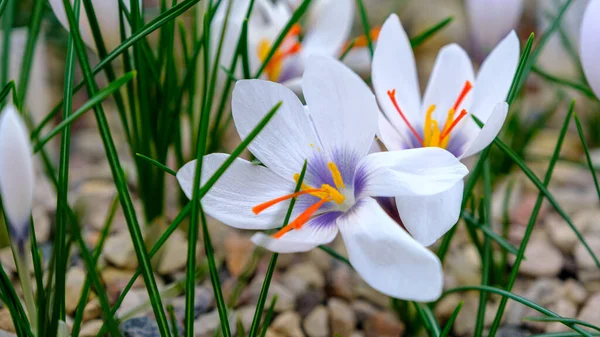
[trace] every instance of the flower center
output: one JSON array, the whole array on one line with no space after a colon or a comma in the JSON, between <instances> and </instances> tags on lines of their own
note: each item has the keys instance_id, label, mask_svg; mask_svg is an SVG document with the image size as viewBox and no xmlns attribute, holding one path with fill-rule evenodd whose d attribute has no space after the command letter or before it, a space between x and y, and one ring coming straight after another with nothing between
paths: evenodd
<instances>
[{"instance_id":1,"label":"flower center","mask_svg":"<svg viewBox=\"0 0 600 337\"><path fill-rule=\"evenodd\" d=\"M269 80L275 82L280 78L284 68L284 62L287 58L300 52L301 48L301 44L298 39L301 32L301 27L298 23L292 26L292 27L284 39L284 40L271 59L265 68L265 72ZM266 38L260 41L257 47L257 54L261 61L265 60L271 51L272 43Z\"/></svg>"},{"instance_id":2,"label":"flower center","mask_svg":"<svg viewBox=\"0 0 600 337\"><path fill-rule=\"evenodd\" d=\"M447 148L450 139L450 135L452 131L464 117L468 114L464 108L456 117L456 111L472 88L472 84L468 81L466 81L460 94L456 100L452 108L449 108L445 123L441 129L438 120L433 119L432 115L437 107L433 104L429 107L426 113L423 129L422 137L411 124L403 113L396 99L396 89L388 90L387 93L395 108L406 125L420 143L422 147L436 147Z\"/></svg>"},{"instance_id":3,"label":"flower center","mask_svg":"<svg viewBox=\"0 0 600 337\"><path fill-rule=\"evenodd\" d=\"M305 223L309 221L313 214L322 206L328 202L334 202L339 205L343 205L346 200L346 196L341 192L345 190L345 185L340 172L335 163L329 161L328 167L331 172L335 187L328 184L322 184L320 188L315 188L309 185L303 183L299 192L293 193L267 201L252 208L253 213L257 215L263 211L283 201L307 194L319 198L319 201L309 207L295 219L272 236L279 238L292 229L300 229ZM294 174L294 181L298 181L300 174Z\"/></svg>"}]
</instances>

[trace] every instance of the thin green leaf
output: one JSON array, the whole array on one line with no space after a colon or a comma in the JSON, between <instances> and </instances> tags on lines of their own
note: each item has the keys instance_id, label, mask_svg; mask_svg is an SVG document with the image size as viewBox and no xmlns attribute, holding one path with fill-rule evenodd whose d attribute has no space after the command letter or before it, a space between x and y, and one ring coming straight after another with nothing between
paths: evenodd
<instances>
[{"instance_id":1,"label":"thin green leaf","mask_svg":"<svg viewBox=\"0 0 600 337\"><path fill-rule=\"evenodd\" d=\"M574 113L573 116L576 126L584 151L589 170L590 170L594 183L599 198L600 200L600 187L595 171L587 143L585 137L582 126L578 117L577 113Z\"/></svg>"},{"instance_id":2,"label":"thin green leaf","mask_svg":"<svg viewBox=\"0 0 600 337\"><path fill-rule=\"evenodd\" d=\"M521 296L517 295L505 290L489 286L464 286L462 287L453 288L443 293L442 297L452 293L468 291L484 291L502 296L503 299L512 299L547 316L556 317L562 317L552 311L545 308ZM584 336L590 336L590 334L578 327L570 323L565 323L565 325Z\"/></svg>"},{"instance_id":3,"label":"thin green leaf","mask_svg":"<svg viewBox=\"0 0 600 337\"><path fill-rule=\"evenodd\" d=\"M440 335L440 337L447 337L450 332L455 321L464 303L462 300L453 311L450 317L446 323Z\"/></svg>"},{"instance_id":4,"label":"thin green leaf","mask_svg":"<svg viewBox=\"0 0 600 337\"><path fill-rule=\"evenodd\" d=\"M33 6L27 32L28 32L28 37L21 63L21 71L19 79L19 99L20 105L23 105L27 96L27 92L31 68L39 34L42 20L43 18L43 12L45 8L45 0L35 0ZM18 106L21 111L23 106Z\"/></svg>"},{"instance_id":5,"label":"thin green leaf","mask_svg":"<svg viewBox=\"0 0 600 337\"><path fill-rule=\"evenodd\" d=\"M272 300L270 304L269 310L268 310L263 323L260 337L265 337L266 335L267 329L274 315L275 309L275 305L277 301L278 297L277 295L274 295Z\"/></svg>"},{"instance_id":6,"label":"thin green leaf","mask_svg":"<svg viewBox=\"0 0 600 337\"><path fill-rule=\"evenodd\" d=\"M421 304L416 302L412 302L416 310L430 337L439 337L440 333L440 328L435 316L430 308L426 305Z\"/></svg>"},{"instance_id":7,"label":"thin green leaf","mask_svg":"<svg viewBox=\"0 0 600 337\"><path fill-rule=\"evenodd\" d=\"M588 86L555 76L548 73L539 68L534 66L532 67L532 71L544 79L550 82L564 86L578 91L583 94L592 99L597 99L594 93Z\"/></svg>"},{"instance_id":8,"label":"thin green leaf","mask_svg":"<svg viewBox=\"0 0 600 337\"><path fill-rule=\"evenodd\" d=\"M415 48L422 44L434 35L453 21L454 17L448 17L416 36L410 39L411 47Z\"/></svg>"},{"instance_id":9,"label":"thin green leaf","mask_svg":"<svg viewBox=\"0 0 600 337\"><path fill-rule=\"evenodd\" d=\"M254 316L249 333L249 337L253 337L257 336L260 323L267 297L272 277L274 273L277 260L279 253L273 253L266 273L258 300ZM307 168L307 160L305 160L304 164L295 188L295 193L299 192L302 186ZM289 205L282 227L288 226L291 216L296 200L296 198L292 198Z\"/></svg>"},{"instance_id":10,"label":"thin green leaf","mask_svg":"<svg viewBox=\"0 0 600 337\"><path fill-rule=\"evenodd\" d=\"M38 141L34 148L34 153L39 151L44 145L60 132L65 130L77 119L86 112L103 102L108 97L121 88L125 84L136 77L136 70L125 74L110 84L105 88L99 91L72 114L70 113L71 107L65 104L65 110L69 110L69 114L63 117L63 121L59 124L44 137ZM34 132L33 135L37 135L37 130L42 128L38 127Z\"/></svg>"},{"instance_id":11,"label":"thin green leaf","mask_svg":"<svg viewBox=\"0 0 600 337\"><path fill-rule=\"evenodd\" d=\"M483 176L484 184L484 196L481 201L480 214L480 220L483 216L484 223L482 228L491 229L491 202L492 198L491 177L490 161L487 159L484 164ZM482 261L481 262L481 285L486 286L490 284L490 268L493 263L492 256L492 250L491 243L488 237L484 237ZM483 333L485 322L485 316L487 300L487 293L483 290L480 294L474 337L479 337L483 335Z\"/></svg>"},{"instance_id":12,"label":"thin green leaf","mask_svg":"<svg viewBox=\"0 0 600 337\"><path fill-rule=\"evenodd\" d=\"M583 326L588 327L597 331L600 331L600 327L594 325L590 323L580 320L572 318L552 317L547 317L543 316L545 317L525 317L523 320L538 322L559 322L565 324L567 323L579 325Z\"/></svg>"},{"instance_id":13,"label":"thin green leaf","mask_svg":"<svg viewBox=\"0 0 600 337\"><path fill-rule=\"evenodd\" d=\"M505 250L513 255L517 255L518 251L518 248L511 244L508 240L494 232L494 231L486 226L481 226L472 214L464 210L461 217L466 221L468 225L472 226L482 231L484 235L495 242Z\"/></svg>"},{"instance_id":14,"label":"thin green leaf","mask_svg":"<svg viewBox=\"0 0 600 337\"><path fill-rule=\"evenodd\" d=\"M373 57L374 51L374 47L371 35L371 28L368 20L368 16L365 5L363 0L356 0L357 6L359 10L360 20L363 27L364 34L367 42L367 44L371 57Z\"/></svg>"},{"instance_id":15,"label":"thin green leaf","mask_svg":"<svg viewBox=\"0 0 600 337\"><path fill-rule=\"evenodd\" d=\"M159 168L165 172L173 176L176 176L177 172L176 172L170 168L163 164L162 164L157 161L142 154L136 152L136 156L142 159Z\"/></svg>"}]
</instances>

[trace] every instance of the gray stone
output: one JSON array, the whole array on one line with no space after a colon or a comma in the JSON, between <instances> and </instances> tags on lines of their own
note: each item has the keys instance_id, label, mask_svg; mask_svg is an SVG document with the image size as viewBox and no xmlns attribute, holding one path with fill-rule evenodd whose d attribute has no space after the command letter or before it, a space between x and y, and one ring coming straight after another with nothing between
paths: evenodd
<instances>
[{"instance_id":1,"label":"gray stone","mask_svg":"<svg viewBox=\"0 0 600 337\"><path fill-rule=\"evenodd\" d=\"M124 337L160 337L161 335L156 322L152 319L145 316L133 318L121 323L120 329Z\"/></svg>"},{"instance_id":2,"label":"gray stone","mask_svg":"<svg viewBox=\"0 0 600 337\"><path fill-rule=\"evenodd\" d=\"M532 239L527 246L525 253L525 260L522 261L519 271L523 274L536 277L553 276L557 275L561 270L563 263L563 257L561 252L542 238L532 238ZM513 256L511 260L515 260Z\"/></svg>"},{"instance_id":3,"label":"gray stone","mask_svg":"<svg viewBox=\"0 0 600 337\"><path fill-rule=\"evenodd\" d=\"M350 337L354 331L356 326L356 316L354 312L350 306L343 300L335 298L330 298L328 301L327 306L329 314L331 329L332 334L337 334L341 337Z\"/></svg>"},{"instance_id":4,"label":"gray stone","mask_svg":"<svg viewBox=\"0 0 600 337\"><path fill-rule=\"evenodd\" d=\"M584 321L595 325L600 327L600 292L599 292L592 295L581 310L577 318Z\"/></svg>"},{"instance_id":5,"label":"gray stone","mask_svg":"<svg viewBox=\"0 0 600 337\"><path fill-rule=\"evenodd\" d=\"M365 324L364 329L365 337L396 337L400 336L404 333L405 329L405 325L396 318L396 316L389 312L385 311L381 311L376 313L369 318Z\"/></svg>"},{"instance_id":6,"label":"gray stone","mask_svg":"<svg viewBox=\"0 0 600 337\"><path fill-rule=\"evenodd\" d=\"M299 314L295 312L291 311L287 311L280 314L273 322L271 326L274 332L279 333L283 337L304 337L301 327L301 319Z\"/></svg>"}]
</instances>

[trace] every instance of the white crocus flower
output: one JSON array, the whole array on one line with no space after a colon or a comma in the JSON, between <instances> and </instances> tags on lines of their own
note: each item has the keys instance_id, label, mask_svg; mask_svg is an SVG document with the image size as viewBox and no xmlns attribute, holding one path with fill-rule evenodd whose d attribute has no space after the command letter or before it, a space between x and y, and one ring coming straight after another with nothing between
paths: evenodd
<instances>
[{"instance_id":1,"label":"white crocus flower","mask_svg":"<svg viewBox=\"0 0 600 337\"><path fill-rule=\"evenodd\" d=\"M268 110L281 101L282 105L270 122L249 146L249 150L264 166L238 158L201 201L208 215L230 226L243 229L262 230L275 229L282 225L291 198L297 197L291 222L273 235L259 233L252 237L253 242L275 252L286 253L309 251L319 245L330 243L340 231L345 242L351 263L360 275L374 288L393 297L429 302L440 295L443 277L440 262L436 256L417 242L385 212L373 197L433 195L449 189L466 175L467 169L451 154L439 148L428 148L368 154L377 130L378 107L375 98L366 84L346 66L332 58L312 55L303 76L302 88L307 104L306 108L291 90L280 84L259 80L238 81L233 92L232 109L234 122L241 137L245 139ZM196 162L189 162L178 172L177 178L186 196L191 197ZM203 158L202 184L206 181L230 155L212 154ZM308 164L301 191L293 193L305 160Z\"/></svg>"},{"instance_id":2,"label":"white crocus flower","mask_svg":"<svg viewBox=\"0 0 600 337\"><path fill-rule=\"evenodd\" d=\"M443 47L438 56L423 98L421 98L414 55L408 38L397 16L393 14L383 26L374 57L372 75L376 95L384 114L380 116L380 138L389 150L397 150L426 147L437 147L444 148L460 159L476 154L490 144L499 132L507 115L508 107L505 100L518 64L519 56L519 40L514 32L510 33L490 54L481 66L476 79L470 59L463 49L454 44ZM411 234L424 245L432 244L457 222L460 213L463 185L462 179L453 188L442 193L429 195L418 198L395 197L401 220ZM468 114L474 115L486 125L480 128Z\"/></svg>"},{"instance_id":3,"label":"white crocus flower","mask_svg":"<svg viewBox=\"0 0 600 337\"><path fill-rule=\"evenodd\" d=\"M347 41L351 28L354 16L354 0L317 0L313 6L315 10L311 10L310 19L304 27L300 23L293 26L265 69L263 78L276 82L282 83L298 92L301 90L301 77L304 70L304 65L310 55L336 56L341 52ZM248 49L250 68L253 74L259 69L270 51L272 46L291 18L293 13L291 6L284 1L256 0L254 4L253 11L248 24ZM228 23L228 36L236 36L244 20L249 0L233 0L233 7ZM217 24L213 27L220 34L221 29L216 27L223 24L227 6L226 1L220 7L214 19ZM230 59L224 53L224 60ZM236 44L238 38L233 38Z\"/></svg>"},{"instance_id":4,"label":"white crocus flower","mask_svg":"<svg viewBox=\"0 0 600 337\"><path fill-rule=\"evenodd\" d=\"M30 217L34 192L34 173L31 146L29 140L29 133L17 111L13 105L7 105L3 110L0 116L0 192L12 239L21 247L29 235Z\"/></svg>"},{"instance_id":5,"label":"white crocus flower","mask_svg":"<svg viewBox=\"0 0 600 337\"><path fill-rule=\"evenodd\" d=\"M523 11L523 0L467 0L465 4L472 34L476 44L485 51L489 51L498 43L512 30L516 28L518 24Z\"/></svg>"},{"instance_id":6,"label":"white crocus flower","mask_svg":"<svg viewBox=\"0 0 600 337\"><path fill-rule=\"evenodd\" d=\"M121 44L120 23L120 19L119 0L91 0L94 10L105 45L109 52ZM79 25L81 35L83 40L91 49L96 50L96 46L84 6L82 2L81 7ZM64 6L63 0L49 0L52 9L57 18L64 28L69 30L69 25ZM122 1L129 10L129 0ZM74 1L70 0L72 6Z\"/></svg>"},{"instance_id":7,"label":"white crocus flower","mask_svg":"<svg viewBox=\"0 0 600 337\"><path fill-rule=\"evenodd\" d=\"M600 17L600 1L596 0L591 0L587 7L584 16L581 29L581 36L580 40L581 48L580 54L584 71L589 84L598 98L600 98L600 63L598 57L600 54L600 24L598 20Z\"/></svg>"}]
</instances>

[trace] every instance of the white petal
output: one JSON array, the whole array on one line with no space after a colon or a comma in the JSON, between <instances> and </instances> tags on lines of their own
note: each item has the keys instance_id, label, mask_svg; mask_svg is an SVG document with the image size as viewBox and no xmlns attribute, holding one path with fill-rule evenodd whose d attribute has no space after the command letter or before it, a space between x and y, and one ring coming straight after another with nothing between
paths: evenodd
<instances>
[{"instance_id":1,"label":"white petal","mask_svg":"<svg viewBox=\"0 0 600 337\"><path fill-rule=\"evenodd\" d=\"M293 78L282 83L285 86L295 93L296 95L301 96L302 94L302 78L300 77L296 77L298 78Z\"/></svg>"},{"instance_id":2,"label":"white petal","mask_svg":"<svg viewBox=\"0 0 600 337\"><path fill-rule=\"evenodd\" d=\"M353 149L358 156L367 153L378 128L378 116L379 110L374 96L367 85L359 77L343 64L335 59L319 56L311 56L303 78L303 89L304 95L319 136L325 148L331 151L335 149Z\"/></svg>"},{"instance_id":3,"label":"white petal","mask_svg":"<svg viewBox=\"0 0 600 337\"><path fill-rule=\"evenodd\" d=\"M495 45L509 32L517 27L520 18L523 11L523 0L467 0L465 4L473 36L478 45L486 51L490 50Z\"/></svg>"},{"instance_id":4,"label":"white petal","mask_svg":"<svg viewBox=\"0 0 600 337\"><path fill-rule=\"evenodd\" d=\"M262 233L255 234L252 238L252 242L273 252L282 253L287 253L306 252L320 245L327 244L333 241L338 233L338 229L334 219L324 224L322 219L330 216L326 214L318 216L307 223L299 230L293 230L285 234L280 238L277 239L269 235Z\"/></svg>"},{"instance_id":5,"label":"white petal","mask_svg":"<svg viewBox=\"0 0 600 337\"><path fill-rule=\"evenodd\" d=\"M497 104L505 101L514 77L519 61L519 40L514 30L498 44L483 63L478 73L477 78L472 91L473 101L469 112L478 117L481 121L485 123Z\"/></svg>"},{"instance_id":6,"label":"white petal","mask_svg":"<svg viewBox=\"0 0 600 337\"><path fill-rule=\"evenodd\" d=\"M453 108L467 80L474 84L474 75L471 62L467 54L461 47L456 44L451 44L442 48L438 55L424 95L422 108L423 116L425 116L425 112L432 104L437 106L432 117L440 122L445 121L449 109ZM469 109L473 95L469 94L464 99L462 103L457 110L465 109Z\"/></svg>"},{"instance_id":7,"label":"white petal","mask_svg":"<svg viewBox=\"0 0 600 337\"><path fill-rule=\"evenodd\" d=\"M285 180L267 168L259 165L255 165L243 159L237 159L202 199L202 204L206 213L220 221L230 226L243 229L265 229L276 228L282 225L286 212L290 202L282 202L265 210L257 216L252 212L252 208L260 204L293 192L296 183L292 180ZM195 159L183 166L177 173L177 179L186 196L191 199L196 167ZM202 185L206 182L230 155L224 154L211 154L204 157L202 171Z\"/></svg>"},{"instance_id":8,"label":"white petal","mask_svg":"<svg viewBox=\"0 0 600 337\"><path fill-rule=\"evenodd\" d=\"M478 153L487 147L496 137L500 131L508 114L508 104L505 102L501 102L497 104L489 118L482 129L478 132L477 137L475 137L467 147L464 153L459 157L462 159Z\"/></svg>"},{"instance_id":9,"label":"white petal","mask_svg":"<svg viewBox=\"0 0 600 337\"><path fill-rule=\"evenodd\" d=\"M407 148L407 142L405 138L401 134L388 120L383 114L380 114L379 121L379 131L378 136L388 150L392 151L401 150Z\"/></svg>"},{"instance_id":10,"label":"white petal","mask_svg":"<svg viewBox=\"0 0 600 337\"><path fill-rule=\"evenodd\" d=\"M316 3L312 24L308 29L302 45L304 54L309 56L315 54L328 56L332 56L342 51L340 50L347 40L351 29L354 17L354 0L321 0Z\"/></svg>"},{"instance_id":11,"label":"white petal","mask_svg":"<svg viewBox=\"0 0 600 337\"><path fill-rule=\"evenodd\" d=\"M438 194L427 196L404 196L396 197L396 203L400 217L402 222L409 232L417 241L426 246L431 245L455 225L458 220L460 215L464 184L462 180L454 185L451 189Z\"/></svg>"},{"instance_id":12,"label":"white petal","mask_svg":"<svg viewBox=\"0 0 600 337\"><path fill-rule=\"evenodd\" d=\"M0 194L1 194L5 212L10 224L17 235L21 235L27 232L32 205L35 184L31 145L29 141L29 133L16 108L12 105L7 105L3 110L0 116Z\"/></svg>"},{"instance_id":13,"label":"white petal","mask_svg":"<svg viewBox=\"0 0 600 337\"><path fill-rule=\"evenodd\" d=\"M440 261L435 255L417 242L382 210L376 201L370 198L366 198L352 211L345 216L339 217L338 224L347 248L349 258L352 265L365 281L375 289L385 294L396 298L426 302L436 300L441 294L443 282L443 275Z\"/></svg>"},{"instance_id":14,"label":"white petal","mask_svg":"<svg viewBox=\"0 0 600 337\"><path fill-rule=\"evenodd\" d=\"M259 80L243 80L237 82L233 91L232 106L233 120L242 139L246 138L264 116L279 102L284 102L269 123L249 146L249 150L267 167L286 179L292 179L293 175L300 172L305 159L310 158L315 148L319 148L320 144L302 104L296 95L283 85L276 83Z\"/></svg>"},{"instance_id":15,"label":"white petal","mask_svg":"<svg viewBox=\"0 0 600 337\"><path fill-rule=\"evenodd\" d=\"M103 40L108 51L110 51L117 47L121 42L120 32L119 7L119 0L91 0L98 21ZM96 50L96 46L85 10L81 3L80 22L80 32L83 40L91 49ZM49 0L50 4L53 11L59 21L65 29L69 30L69 26L63 2L63 0ZM129 0L123 2L129 11ZM73 5L74 0L71 0L71 5Z\"/></svg>"},{"instance_id":16,"label":"white petal","mask_svg":"<svg viewBox=\"0 0 600 337\"><path fill-rule=\"evenodd\" d=\"M361 160L356 171L357 176L364 176L364 195L386 197L418 195L434 195L450 189L468 173L467 169L456 157L446 150L435 147L427 147L404 150L370 154Z\"/></svg>"},{"instance_id":17,"label":"white petal","mask_svg":"<svg viewBox=\"0 0 600 337\"><path fill-rule=\"evenodd\" d=\"M580 41L581 45L581 56L582 64L587 80L597 97L600 98L600 63L597 56L600 55L600 23L598 19L600 16L600 2L596 0L592 0L587 7L581 27L581 37Z\"/></svg>"},{"instance_id":18,"label":"white petal","mask_svg":"<svg viewBox=\"0 0 600 337\"><path fill-rule=\"evenodd\" d=\"M396 90L395 96L400 108L410 123L421 122L420 91L414 55L407 35L403 28L397 15L393 14L386 21L381 29L373 60L372 70L373 84L379 103L388 119L396 129L402 132L409 132L406 123L402 120L391 99L388 95L388 90Z\"/></svg>"}]
</instances>

